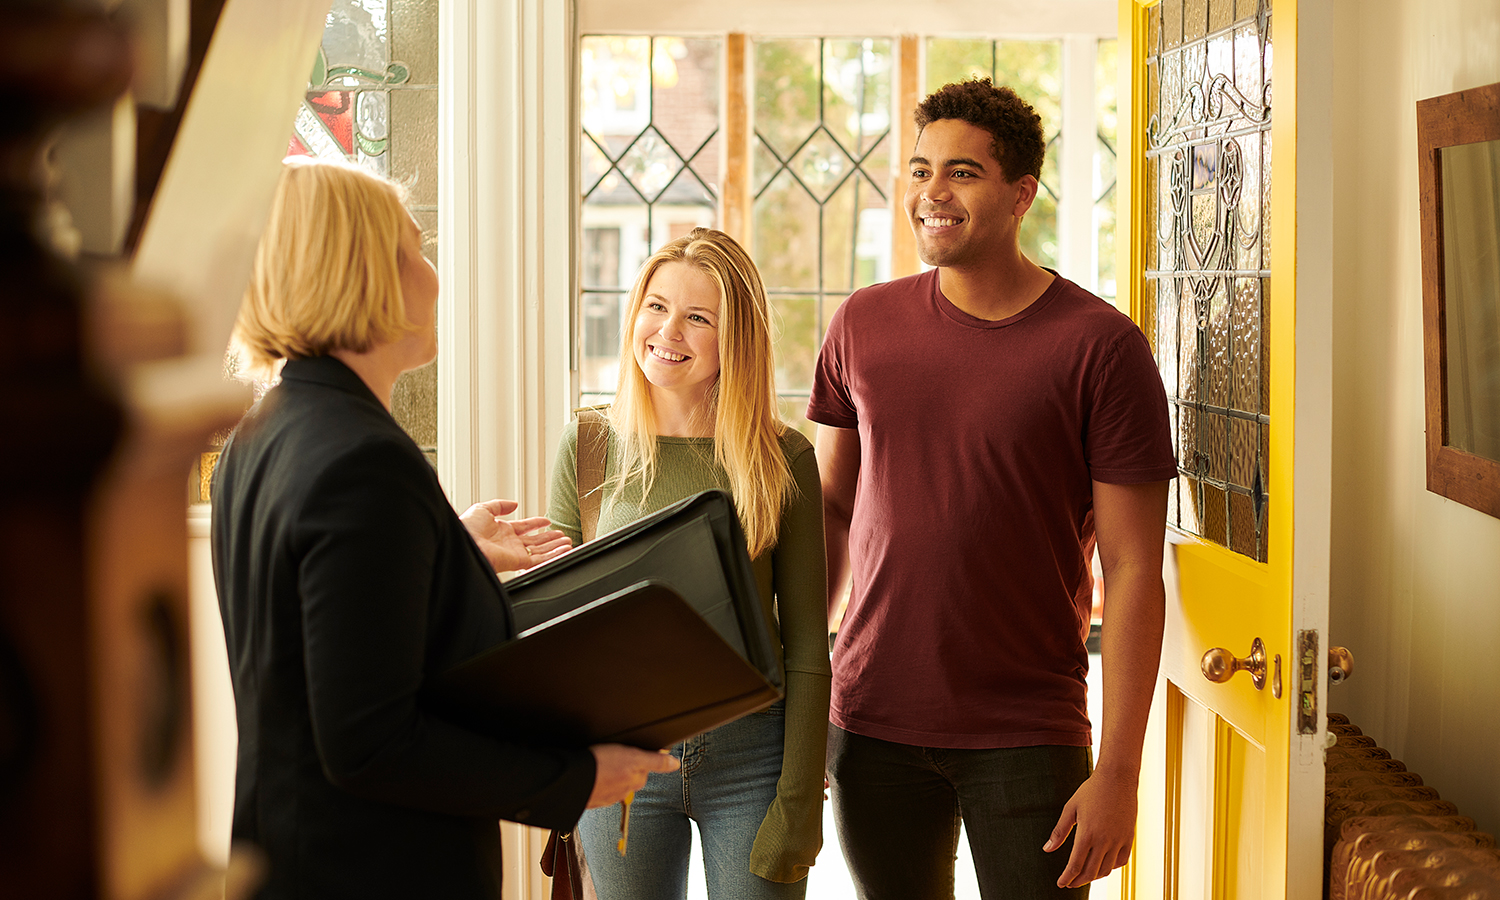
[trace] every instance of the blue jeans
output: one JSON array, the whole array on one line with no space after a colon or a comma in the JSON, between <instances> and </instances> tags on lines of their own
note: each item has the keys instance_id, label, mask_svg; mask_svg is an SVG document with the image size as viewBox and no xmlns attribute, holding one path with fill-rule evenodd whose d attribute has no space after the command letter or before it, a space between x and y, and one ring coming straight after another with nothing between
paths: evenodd
<instances>
[{"instance_id":1,"label":"blue jeans","mask_svg":"<svg viewBox=\"0 0 1500 900\"><path fill-rule=\"evenodd\" d=\"M619 856L620 809L618 805L586 811L578 828L588 867L600 900L682 900L686 897L692 822L698 823L709 900L802 900L806 893L806 878L790 885L770 881L749 872L751 846L776 792L783 756L784 706L780 703L674 746L672 753L682 762L679 772L652 774L633 800L626 857Z\"/></svg>"},{"instance_id":2,"label":"blue jeans","mask_svg":"<svg viewBox=\"0 0 1500 900\"><path fill-rule=\"evenodd\" d=\"M954 870L961 819L967 834L982 897L992 900L1029 900L1033 898L1088 898L1088 887L1064 889L1056 887L1074 843L1072 834L1063 846L1048 854L1041 849L1059 819L1063 806L1091 772L1091 750L1086 747L1049 746L976 750L917 747L862 736L829 726L829 775L839 840L860 900L953 900Z\"/></svg>"}]
</instances>

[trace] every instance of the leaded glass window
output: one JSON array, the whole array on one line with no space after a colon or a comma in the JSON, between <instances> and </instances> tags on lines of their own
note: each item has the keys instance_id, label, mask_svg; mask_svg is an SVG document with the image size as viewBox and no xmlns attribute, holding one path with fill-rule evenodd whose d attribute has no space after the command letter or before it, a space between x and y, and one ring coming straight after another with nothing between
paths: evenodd
<instances>
[{"instance_id":1,"label":"leaded glass window","mask_svg":"<svg viewBox=\"0 0 1500 900\"><path fill-rule=\"evenodd\" d=\"M438 0L334 0L302 105L297 114L287 153L351 161L404 185L408 192L407 206L424 232L424 253L436 260L438 197ZM437 414L436 362L399 378L392 399L392 413L432 461L436 462Z\"/></svg>"},{"instance_id":2,"label":"leaded glass window","mask_svg":"<svg viewBox=\"0 0 1500 900\"><path fill-rule=\"evenodd\" d=\"M776 344L777 380L782 416L802 425L817 354L826 326L838 304L857 288L890 279L892 212L890 159L893 43L890 39L779 39L754 41L754 132L750 180L754 196L752 249L780 326Z\"/></svg>"},{"instance_id":3,"label":"leaded glass window","mask_svg":"<svg viewBox=\"0 0 1500 900\"><path fill-rule=\"evenodd\" d=\"M1267 470L1269 451L1269 381L1268 324L1271 83L1271 15L1266 0L1262 0L1165 0L1148 11L1146 177L1148 231L1143 322L1166 387L1180 470L1169 499L1169 524L1259 560L1266 560Z\"/></svg>"},{"instance_id":4,"label":"leaded glass window","mask_svg":"<svg viewBox=\"0 0 1500 900\"><path fill-rule=\"evenodd\" d=\"M895 75L899 68L924 73L928 90L952 80L986 74L1016 88L1042 115L1049 141L1040 195L1023 224L1022 249L1042 264L1057 267L1060 256L1058 222L1062 183L1062 41L859 38L709 38L600 35L580 39L580 290L574 339L581 405L609 402L616 387L620 335L629 289L646 257L695 225L723 226L744 243L761 270L772 306L778 388L784 418L812 432L803 417L818 347L836 306L854 290L917 271L915 251L903 256L895 232L910 229L900 210L898 177L909 149L895 146L912 110L897 109ZM1071 250L1080 260L1070 278L1113 295L1114 57L1099 61L1098 136L1092 186L1082 166L1075 175L1082 216L1094 215L1094 260L1087 245Z\"/></svg>"},{"instance_id":5,"label":"leaded glass window","mask_svg":"<svg viewBox=\"0 0 1500 900\"><path fill-rule=\"evenodd\" d=\"M626 36L585 36L580 43L581 105L582 285L578 326L580 393L583 406L609 401L616 389L622 323L630 288L645 260L661 246L698 226L718 226L720 104L722 40L717 38Z\"/></svg>"},{"instance_id":6,"label":"leaded glass window","mask_svg":"<svg viewBox=\"0 0 1500 900\"><path fill-rule=\"evenodd\" d=\"M1117 71L1118 61L1118 39L1099 39L1095 58L1096 138L1093 173L1093 219L1095 294L1112 301L1117 297L1116 260L1116 153L1118 129Z\"/></svg>"}]
</instances>

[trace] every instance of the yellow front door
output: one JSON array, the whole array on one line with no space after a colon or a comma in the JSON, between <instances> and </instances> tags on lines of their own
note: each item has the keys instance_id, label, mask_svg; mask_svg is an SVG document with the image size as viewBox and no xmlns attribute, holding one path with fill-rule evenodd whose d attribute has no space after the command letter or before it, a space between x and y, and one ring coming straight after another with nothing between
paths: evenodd
<instances>
[{"instance_id":1,"label":"yellow front door","mask_svg":"<svg viewBox=\"0 0 1500 900\"><path fill-rule=\"evenodd\" d=\"M1328 562L1331 363L1327 189L1333 163L1315 149L1329 147L1326 56L1326 5L1278 0L1121 0L1121 38L1130 41L1125 177L1130 237L1121 260L1133 312L1153 344L1169 395L1181 473L1171 497L1167 633L1143 767L1136 853L1122 880L1122 896L1144 898L1313 898L1320 897ZM1263 673L1253 675L1252 647L1262 647Z\"/></svg>"}]
</instances>

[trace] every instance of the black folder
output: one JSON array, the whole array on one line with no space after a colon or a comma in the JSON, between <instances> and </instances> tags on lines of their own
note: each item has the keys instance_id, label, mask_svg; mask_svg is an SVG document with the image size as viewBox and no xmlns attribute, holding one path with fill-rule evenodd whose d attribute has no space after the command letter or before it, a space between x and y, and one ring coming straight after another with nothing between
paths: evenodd
<instances>
[{"instance_id":1,"label":"black folder","mask_svg":"<svg viewBox=\"0 0 1500 900\"><path fill-rule=\"evenodd\" d=\"M437 677L425 688L429 706L441 715L479 732L536 743L579 747L615 741L648 749L663 748L773 703L781 694L672 589L648 580L599 599L539 625Z\"/></svg>"},{"instance_id":2,"label":"black folder","mask_svg":"<svg viewBox=\"0 0 1500 900\"><path fill-rule=\"evenodd\" d=\"M530 628L615 591L648 579L674 590L779 691L785 689L780 646L759 595L744 536L730 494L718 489L696 494L576 548L557 559L531 569L506 583L517 631Z\"/></svg>"},{"instance_id":3,"label":"black folder","mask_svg":"<svg viewBox=\"0 0 1500 900\"><path fill-rule=\"evenodd\" d=\"M780 647L759 596L743 534L729 494L714 490L699 493L532 569L505 584L518 636L431 680L424 693L434 710L475 730L501 736L574 745L617 741L656 750L773 703L785 691Z\"/></svg>"}]
</instances>

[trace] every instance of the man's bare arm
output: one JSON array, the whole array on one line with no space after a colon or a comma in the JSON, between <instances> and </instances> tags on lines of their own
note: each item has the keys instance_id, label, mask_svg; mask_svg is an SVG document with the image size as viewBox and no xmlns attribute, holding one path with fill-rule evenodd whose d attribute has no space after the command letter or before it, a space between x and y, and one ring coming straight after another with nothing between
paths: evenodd
<instances>
[{"instance_id":1,"label":"man's bare arm","mask_svg":"<svg viewBox=\"0 0 1500 900\"><path fill-rule=\"evenodd\" d=\"M843 595L849 576L848 540L861 459L861 445L858 430L818 425L816 448L823 495L825 540L827 560L829 629L833 629L838 602Z\"/></svg>"},{"instance_id":2,"label":"man's bare arm","mask_svg":"<svg viewBox=\"0 0 1500 900\"><path fill-rule=\"evenodd\" d=\"M1098 763L1092 775L1071 798L1044 849L1054 851L1074 827L1078 828L1072 853L1058 884L1063 887L1080 886L1103 876L1128 861L1134 837L1142 746L1159 665L1165 613L1164 586L1161 578L1166 516L1167 481L1130 486L1093 483L1095 525L1106 593L1106 608L1101 639L1103 678L1103 719Z\"/></svg>"}]
</instances>

